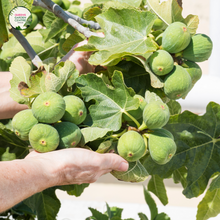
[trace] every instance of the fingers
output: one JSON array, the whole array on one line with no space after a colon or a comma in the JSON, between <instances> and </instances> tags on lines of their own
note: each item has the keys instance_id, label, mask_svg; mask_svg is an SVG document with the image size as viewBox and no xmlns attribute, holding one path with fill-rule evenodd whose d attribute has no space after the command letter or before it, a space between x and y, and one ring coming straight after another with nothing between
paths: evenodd
<instances>
[{"instance_id":1,"label":"fingers","mask_svg":"<svg viewBox=\"0 0 220 220\"><path fill-rule=\"evenodd\" d=\"M106 169L107 171L107 169L119 171L127 171L129 166L128 162L118 155L113 153L108 153L106 154L102 154L104 162L103 160L102 163L102 169Z\"/></svg>"}]
</instances>

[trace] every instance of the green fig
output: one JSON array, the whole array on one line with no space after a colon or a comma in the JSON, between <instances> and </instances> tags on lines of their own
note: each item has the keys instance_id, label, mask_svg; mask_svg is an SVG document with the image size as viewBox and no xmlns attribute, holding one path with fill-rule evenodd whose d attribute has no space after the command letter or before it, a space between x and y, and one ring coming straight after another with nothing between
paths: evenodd
<instances>
[{"instance_id":1,"label":"green fig","mask_svg":"<svg viewBox=\"0 0 220 220\"><path fill-rule=\"evenodd\" d=\"M44 92L46 93L42 93L39 95L37 97L34 101L32 105L32 111L34 116L39 122L51 124L52 123L54 123L60 120L63 116L65 112L65 107L66 107L64 99L58 94L54 92Z\"/></svg>"},{"instance_id":2,"label":"green fig","mask_svg":"<svg viewBox=\"0 0 220 220\"><path fill-rule=\"evenodd\" d=\"M29 133L31 129L34 125L38 123L38 120L34 117L31 109L27 109L23 110L14 115L14 116L12 119L12 126L13 130L17 137L18 137L22 140L26 140L25 141L29 139Z\"/></svg>"},{"instance_id":3,"label":"green fig","mask_svg":"<svg viewBox=\"0 0 220 220\"><path fill-rule=\"evenodd\" d=\"M143 138L138 132L134 131L128 131L122 135L119 139L118 143L117 148L119 155L129 162L133 162L138 160L145 154L146 150L146 148L145 143Z\"/></svg>"},{"instance_id":4,"label":"green fig","mask_svg":"<svg viewBox=\"0 0 220 220\"><path fill-rule=\"evenodd\" d=\"M180 52L186 48L189 44L191 40L191 36L189 31L187 27L184 23L180 22L173 22L175 23L171 23L165 30L162 37L162 49L163 49L170 53L176 53Z\"/></svg>"}]
</instances>

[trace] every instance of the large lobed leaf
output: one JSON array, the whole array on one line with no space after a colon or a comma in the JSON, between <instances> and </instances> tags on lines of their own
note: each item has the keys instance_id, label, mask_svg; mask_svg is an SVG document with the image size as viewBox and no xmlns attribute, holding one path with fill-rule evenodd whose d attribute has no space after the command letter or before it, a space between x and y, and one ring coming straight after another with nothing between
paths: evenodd
<instances>
[{"instance_id":1,"label":"large lobed leaf","mask_svg":"<svg viewBox=\"0 0 220 220\"><path fill-rule=\"evenodd\" d=\"M100 25L103 30L105 37L104 38L96 37L90 37L88 45L92 45L99 51L95 53L90 57L89 62L95 65L106 65L110 63L115 60L120 61L122 56L136 54L136 55L145 54L154 51L158 49L151 39L147 36L150 32L156 18L156 15L148 11L141 11L134 9L116 9L110 8L105 12L95 17ZM80 48L77 49L80 50Z\"/></svg>"},{"instance_id":2,"label":"large lobed leaf","mask_svg":"<svg viewBox=\"0 0 220 220\"><path fill-rule=\"evenodd\" d=\"M122 114L126 111L133 110L137 109L139 104L137 99L133 99L134 92L128 89L124 83L122 73L116 70L112 78L112 83L115 89L108 88L108 87L101 78L96 75L92 73L86 75L82 75L78 78L76 80L77 85L82 92L82 95L85 101L87 102L91 100L96 100L96 104L90 106L89 110L93 121L93 127L107 128L113 131L117 131L121 128L122 122Z\"/></svg>"},{"instance_id":3,"label":"large lobed leaf","mask_svg":"<svg viewBox=\"0 0 220 220\"><path fill-rule=\"evenodd\" d=\"M207 186L209 180L215 172L220 172L219 156L220 154L220 106L212 101L207 107L207 111L203 116L199 116L188 111L186 111L179 115L171 116L169 123L164 127L173 133L177 147L177 151L171 161L165 165L156 165L149 156L145 161L144 165L150 174L158 174L161 178L168 177L176 170L184 166L187 168L186 186L183 192L184 195L188 198L196 197L203 193Z\"/></svg>"}]
</instances>

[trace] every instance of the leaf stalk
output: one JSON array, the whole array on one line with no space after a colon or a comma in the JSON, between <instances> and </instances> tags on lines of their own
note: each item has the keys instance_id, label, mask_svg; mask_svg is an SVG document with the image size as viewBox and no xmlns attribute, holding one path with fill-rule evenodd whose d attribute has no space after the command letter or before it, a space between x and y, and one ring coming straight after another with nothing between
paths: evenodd
<instances>
[{"instance_id":1,"label":"leaf stalk","mask_svg":"<svg viewBox=\"0 0 220 220\"><path fill-rule=\"evenodd\" d=\"M126 114L136 125L138 129L140 127L140 123L130 114L128 112L124 111L123 113Z\"/></svg>"}]
</instances>

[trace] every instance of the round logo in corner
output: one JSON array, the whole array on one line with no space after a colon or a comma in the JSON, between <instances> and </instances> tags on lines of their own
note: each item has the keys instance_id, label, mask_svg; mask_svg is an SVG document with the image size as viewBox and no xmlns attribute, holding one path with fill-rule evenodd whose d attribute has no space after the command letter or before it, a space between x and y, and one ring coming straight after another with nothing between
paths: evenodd
<instances>
[{"instance_id":1,"label":"round logo in corner","mask_svg":"<svg viewBox=\"0 0 220 220\"><path fill-rule=\"evenodd\" d=\"M32 17L31 13L27 8L22 6L19 6L12 9L9 14L9 22L11 26L15 29L19 30L23 30L27 29L30 25L32 21Z\"/></svg>"}]
</instances>

